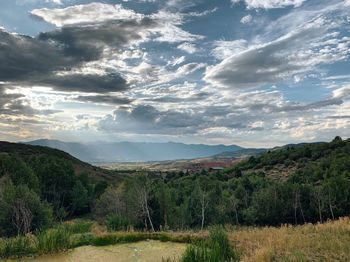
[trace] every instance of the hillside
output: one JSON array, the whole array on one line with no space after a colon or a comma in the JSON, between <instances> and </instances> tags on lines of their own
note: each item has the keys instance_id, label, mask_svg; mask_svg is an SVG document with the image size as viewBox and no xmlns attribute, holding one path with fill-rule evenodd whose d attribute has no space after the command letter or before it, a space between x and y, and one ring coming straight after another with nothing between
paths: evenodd
<instances>
[{"instance_id":1,"label":"hillside","mask_svg":"<svg viewBox=\"0 0 350 262\"><path fill-rule=\"evenodd\" d=\"M332 165L337 165L343 161L342 165L344 170L350 170L350 139L342 141L340 137L336 137L332 142L328 143L324 142L312 143L290 144L282 147L271 149L264 153L251 157L245 161L243 161L226 171L226 173L237 174L248 174L253 173L262 174L274 179L281 180L286 180L293 175L297 175L300 177L306 178L317 169L323 170Z\"/></svg>"},{"instance_id":2,"label":"hillside","mask_svg":"<svg viewBox=\"0 0 350 262\"><path fill-rule=\"evenodd\" d=\"M0 153L5 153L18 156L25 160L29 160L34 157L52 157L60 159L69 162L72 166L74 170L77 174L86 173L94 177L99 179L110 180L115 178L115 173L103 169L84 162L63 151L56 149L50 148L50 147L29 145L0 141Z\"/></svg>"},{"instance_id":3,"label":"hillside","mask_svg":"<svg viewBox=\"0 0 350 262\"><path fill-rule=\"evenodd\" d=\"M221 145L188 144L170 142L166 143L129 142L101 143L90 143L86 144L78 143L71 143L54 140L38 140L27 142L25 144L45 146L62 150L84 161L92 163L134 162L159 161L183 159L192 159L212 156L224 152L229 151L234 152L242 149L241 147L234 145L229 146Z\"/></svg>"},{"instance_id":4,"label":"hillside","mask_svg":"<svg viewBox=\"0 0 350 262\"><path fill-rule=\"evenodd\" d=\"M123 179L125 175L95 167L89 164L83 162L62 151L45 147L11 143L0 141L0 236L17 235L24 234L48 227L55 221L59 221L71 217L78 216L90 213L92 209L94 201L104 192L108 185Z\"/></svg>"}]
</instances>

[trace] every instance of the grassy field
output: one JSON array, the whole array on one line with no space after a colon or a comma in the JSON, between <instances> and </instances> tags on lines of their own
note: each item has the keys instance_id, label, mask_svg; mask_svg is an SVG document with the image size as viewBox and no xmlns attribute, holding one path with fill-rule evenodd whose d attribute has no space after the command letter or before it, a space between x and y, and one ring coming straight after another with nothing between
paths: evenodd
<instances>
[{"instance_id":1,"label":"grassy field","mask_svg":"<svg viewBox=\"0 0 350 262\"><path fill-rule=\"evenodd\" d=\"M317 262L326 261L350 261L350 218L343 218L336 221L329 222L322 224L312 225L310 224L296 227L290 226L285 226L278 228L269 227L261 228L243 228L230 231L229 235L231 243L235 243L242 254L241 261L301 261L313 261Z\"/></svg>"},{"instance_id":2,"label":"grassy field","mask_svg":"<svg viewBox=\"0 0 350 262\"><path fill-rule=\"evenodd\" d=\"M231 245L236 247L240 254L240 261L323 261L350 261L350 218L343 218L338 220L316 225L309 224L301 226L263 227L262 228L252 227L242 227L234 228L229 227L228 234ZM73 222L65 223L35 236L31 235L9 239L0 239L0 258L17 257L29 255L38 255L61 252L70 249L88 245L95 246L107 246L111 245L144 241L149 239L164 242L189 243L199 242L209 236L208 231L162 232L157 233L137 232L117 232L113 233L107 232L105 228L89 221L75 221Z\"/></svg>"}]
</instances>

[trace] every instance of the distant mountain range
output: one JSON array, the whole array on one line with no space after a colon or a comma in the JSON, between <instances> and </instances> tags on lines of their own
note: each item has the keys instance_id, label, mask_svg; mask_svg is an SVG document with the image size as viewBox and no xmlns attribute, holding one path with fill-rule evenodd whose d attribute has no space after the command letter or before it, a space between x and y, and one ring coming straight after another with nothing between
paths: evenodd
<instances>
[{"instance_id":1,"label":"distant mountain range","mask_svg":"<svg viewBox=\"0 0 350 262\"><path fill-rule=\"evenodd\" d=\"M226 145L187 144L170 142L164 143L132 142L118 142L108 143L104 142L100 143L86 143L88 144L78 143L64 142L56 140L49 140L44 139L27 142L24 144L45 146L62 150L83 161L94 163L128 162L135 162L158 161L184 159L193 159L214 156L226 152L237 152L245 148L235 145L226 146Z\"/></svg>"}]
</instances>

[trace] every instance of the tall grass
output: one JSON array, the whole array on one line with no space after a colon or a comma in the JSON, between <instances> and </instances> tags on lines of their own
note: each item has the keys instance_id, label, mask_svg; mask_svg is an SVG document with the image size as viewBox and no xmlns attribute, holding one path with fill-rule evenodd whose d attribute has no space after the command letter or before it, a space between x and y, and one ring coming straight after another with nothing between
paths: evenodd
<instances>
[{"instance_id":1,"label":"tall grass","mask_svg":"<svg viewBox=\"0 0 350 262\"><path fill-rule=\"evenodd\" d=\"M74 221L60 224L53 228L39 233L37 236L37 253L50 253L62 251L74 247L84 244L89 244L91 237L88 242L87 240L80 237L78 242L77 238L72 237L77 234L82 234L90 232L93 224L91 221L76 220Z\"/></svg>"},{"instance_id":2,"label":"tall grass","mask_svg":"<svg viewBox=\"0 0 350 262\"><path fill-rule=\"evenodd\" d=\"M70 248L71 246L70 242L70 238L72 234L70 231L63 227L64 228L60 228L50 229L46 231L42 232L37 235L37 252L40 253L51 253L66 250Z\"/></svg>"},{"instance_id":3,"label":"tall grass","mask_svg":"<svg viewBox=\"0 0 350 262\"><path fill-rule=\"evenodd\" d=\"M350 218L341 218L341 219L321 224L308 224L300 226L294 226L268 227L256 228L252 227L246 228L238 228L229 234L229 239L236 243L242 254L241 261L261 261L261 262L276 261L350 261Z\"/></svg>"},{"instance_id":4,"label":"tall grass","mask_svg":"<svg viewBox=\"0 0 350 262\"><path fill-rule=\"evenodd\" d=\"M19 236L14 238L6 239L0 239L0 257L21 256L27 255L35 253L35 239L32 238L34 237L28 236Z\"/></svg>"},{"instance_id":5,"label":"tall grass","mask_svg":"<svg viewBox=\"0 0 350 262\"><path fill-rule=\"evenodd\" d=\"M35 254L52 253L62 251L77 246L91 243L91 237L88 242L87 240L81 237L79 239L76 237L84 233L90 232L93 223L89 221L77 220L72 222L59 224L50 229L35 233L37 235L20 236L12 238L0 239L0 258L15 257Z\"/></svg>"},{"instance_id":6,"label":"tall grass","mask_svg":"<svg viewBox=\"0 0 350 262\"><path fill-rule=\"evenodd\" d=\"M209 262L219 262L234 261L238 261L239 257L238 252L231 245L229 241L227 233L222 226L215 226L210 231L209 240L204 240L196 244L190 245L186 250L182 258L182 262L200 262L204 261Z\"/></svg>"}]
</instances>

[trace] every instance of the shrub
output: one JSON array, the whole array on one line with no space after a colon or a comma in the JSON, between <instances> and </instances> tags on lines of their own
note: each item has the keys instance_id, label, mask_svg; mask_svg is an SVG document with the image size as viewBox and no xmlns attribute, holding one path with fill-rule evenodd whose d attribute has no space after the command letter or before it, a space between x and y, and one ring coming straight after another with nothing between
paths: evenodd
<instances>
[{"instance_id":1,"label":"shrub","mask_svg":"<svg viewBox=\"0 0 350 262\"><path fill-rule=\"evenodd\" d=\"M182 262L199 262L203 261L210 262L219 262L234 261L238 261L239 256L236 250L230 245L227 234L223 227L219 226L211 228L209 239L206 241L202 241L195 244L190 245L186 250L182 258Z\"/></svg>"}]
</instances>

